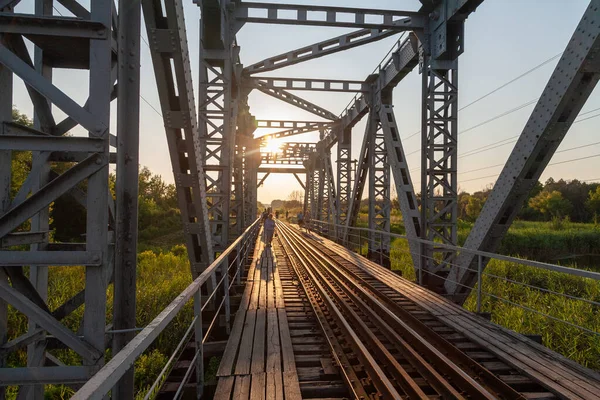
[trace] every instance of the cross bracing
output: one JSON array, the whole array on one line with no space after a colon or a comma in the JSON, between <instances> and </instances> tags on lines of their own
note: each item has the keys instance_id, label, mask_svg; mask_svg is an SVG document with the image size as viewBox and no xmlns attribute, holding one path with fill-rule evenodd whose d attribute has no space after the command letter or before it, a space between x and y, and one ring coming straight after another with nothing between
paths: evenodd
<instances>
[{"instance_id":1,"label":"cross bracing","mask_svg":"<svg viewBox=\"0 0 600 400\"><path fill-rule=\"evenodd\" d=\"M389 264L391 188L394 183L407 236L453 246L457 244L457 201L459 181L458 60L465 50L465 21L484 0L425 1L418 11L201 0L194 1L200 8L200 59L190 60L182 0L163 1L145 0L120 1L92 0L89 8L74 0L57 0L72 16L53 15L53 0L36 0L33 14L14 14L18 0L0 0L0 276L0 346L6 345L6 310L8 303L28 317L29 331L12 344L28 348L27 366L1 383L20 385L19 398L42 398L44 389L31 371L39 372L44 384L86 382L103 364L106 347L106 288L115 282L114 328L135 329L135 274L137 222L137 174L139 138L140 30L146 30L159 99L192 276L198 278L209 264L255 221L258 187L273 173L293 174L305 191L305 211L314 219L336 223L340 227L332 236L344 241L348 228L356 225L365 189L368 195L369 250L375 261ZM494 252L526 198L600 79L599 0L592 0L520 136L464 247ZM354 28L351 32L276 55L245 67L236 38L244 34L244 24ZM406 34L375 72L367 77L303 78L286 75L284 68L402 34ZM409 243L415 268L430 278L420 281L462 303L474 281L475 257L430 244ZM408 73L421 74L421 164L420 195L415 191L401 136L403 127L394 114L392 96L396 86ZM54 242L49 232L49 206L61 196L70 196L87 208L83 242L69 245ZM55 310L48 310L48 269L50 265L77 265L85 268L85 289ZM286 115L252 116L248 96L255 89L312 115L303 121ZM88 71L88 100L81 106L52 80L56 67ZM13 82L17 78L24 82L34 111L34 127L20 126L12 121ZM49 336L81 356L80 366L65 366L54 378L47 368ZM11 152L32 151L31 172L14 197L10 195ZM306 92L356 93L349 106L341 112L303 97ZM318 143L286 142L275 153L260 150L262 143L318 131L323 133ZM70 331L61 321L81 305L86 306L80 332ZM357 161L352 158L352 130L363 117L367 119ZM114 397L132 398L132 373L128 373L114 389ZM118 99L117 132L111 132L110 103ZM116 164L116 200L109 188L109 165ZM122 348L133 335L122 335L113 342L113 353ZM64 135L78 125L87 136ZM68 168L53 170L53 163L68 163ZM207 282L214 284L222 275L214 274ZM192 64L198 66L199 76L192 77ZM278 131L264 134L258 130L274 128ZM29 231L18 231L28 221ZM67 116L58 119L57 108ZM259 75L278 70L274 76ZM0 368L5 362L0 352Z\"/></svg>"}]
</instances>

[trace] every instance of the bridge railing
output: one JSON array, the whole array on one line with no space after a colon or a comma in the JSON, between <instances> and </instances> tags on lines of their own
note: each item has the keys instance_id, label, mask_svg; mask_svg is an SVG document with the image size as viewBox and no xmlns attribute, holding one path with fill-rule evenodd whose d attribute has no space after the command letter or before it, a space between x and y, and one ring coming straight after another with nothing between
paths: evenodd
<instances>
[{"instance_id":1,"label":"bridge railing","mask_svg":"<svg viewBox=\"0 0 600 400\"><path fill-rule=\"evenodd\" d=\"M476 255L478 262L477 271L469 271L477 274L477 281L473 287L468 287L472 292L463 306L468 309L481 314L485 310L494 321L512 330L529 331L520 333L550 335L549 331L533 331L541 327L532 320L536 318L543 320L546 326L557 323L563 327L554 331L575 336L582 334L587 335L591 343L600 340L600 326L593 319L600 311L600 273L588 270L541 262L427 241L419 238L409 238L403 235L378 231L357 227L349 227L347 237L343 240L339 240L346 227L325 221L312 220L310 229L366 257L368 250L369 233L374 233L376 243L375 250L371 249L370 256L373 261L382 264L389 256L392 267L411 266L403 269L403 277L421 284L427 274L433 273L417 267L413 269L413 259L418 260L420 255L410 252L408 244L409 240L418 243L433 244L437 247ZM389 236L390 247L388 255L376 248L383 236ZM521 311L510 316L501 315L499 303L506 305L505 310L512 307ZM553 340L570 340L565 338L547 337ZM486 268L483 260L490 260Z\"/></svg>"},{"instance_id":2,"label":"bridge railing","mask_svg":"<svg viewBox=\"0 0 600 400\"><path fill-rule=\"evenodd\" d=\"M176 361L185 345L195 330L196 336L196 353L174 398L180 398L183 394L183 389L197 367L199 372L198 390L202 392L203 378L203 355L202 346L212 331L218 324L220 318L224 313L226 325L230 325L230 290L234 283L240 284L245 261L257 237L261 225L259 218L189 285L132 340L103 367L83 386L76 392L72 399L103 399L125 373L173 320L192 299L194 303L194 317L187 331L180 341L176 349L145 397L152 398ZM203 312L207 306L211 307L212 318L207 330L203 333ZM202 287L207 287L207 298L201 297Z\"/></svg>"}]
</instances>

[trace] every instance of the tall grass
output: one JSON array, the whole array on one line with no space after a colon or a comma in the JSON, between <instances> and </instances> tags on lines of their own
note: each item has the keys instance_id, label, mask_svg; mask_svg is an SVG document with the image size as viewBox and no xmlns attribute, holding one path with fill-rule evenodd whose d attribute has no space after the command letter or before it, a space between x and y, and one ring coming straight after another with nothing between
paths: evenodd
<instances>
[{"instance_id":1,"label":"tall grass","mask_svg":"<svg viewBox=\"0 0 600 400\"><path fill-rule=\"evenodd\" d=\"M175 248L175 251L166 253L143 252L138 255L137 290L137 303L136 326L143 328L183 290L192 281L187 254ZM135 374L136 388L140 390L151 385L187 328L192 318L193 311L191 302L180 312L142 357L137 360ZM84 269L80 267L49 267L49 283L48 304L51 311L74 295L84 287ZM24 315L10 307L9 314L9 340L27 332L27 321ZM58 399L69 398L73 393L72 389L62 386L48 385L45 398L50 399ZM83 317L83 306L62 321L73 331L77 331ZM65 363L75 365L81 360L74 352L67 350L49 350ZM26 366L26 351L12 353L8 361L11 367ZM113 298L112 285L107 291L107 323L112 322L112 304ZM16 388L9 388L7 398L12 399L16 398ZM106 354L110 358L110 350Z\"/></svg>"}]
</instances>

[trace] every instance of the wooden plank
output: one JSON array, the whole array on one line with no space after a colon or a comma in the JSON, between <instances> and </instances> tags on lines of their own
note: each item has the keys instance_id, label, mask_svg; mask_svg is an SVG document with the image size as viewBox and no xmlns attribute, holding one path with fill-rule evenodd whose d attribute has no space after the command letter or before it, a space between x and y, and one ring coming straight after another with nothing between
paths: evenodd
<instances>
[{"instance_id":1,"label":"wooden plank","mask_svg":"<svg viewBox=\"0 0 600 400\"><path fill-rule=\"evenodd\" d=\"M262 308L256 311L256 318L252 358L251 373L265 372L265 350L266 316L266 309Z\"/></svg>"},{"instance_id":2,"label":"wooden plank","mask_svg":"<svg viewBox=\"0 0 600 400\"><path fill-rule=\"evenodd\" d=\"M267 372L266 396L266 400L284 400L284 390L283 379L281 371L275 372Z\"/></svg>"},{"instance_id":3,"label":"wooden plank","mask_svg":"<svg viewBox=\"0 0 600 400\"><path fill-rule=\"evenodd\" d=\"M276 371L281 373L281 349L279 337L279 328L277 310L275 309L267 309L267 333L266 337L267 343L267 354L266 371L271 372Z\"/></svg>"},{"instance_id":4,"label":"wooden plank","mask_svg":"<svg viewBox=\"0 0 600 400\"><path fill-rule=\"evenodd\" d=\"M248 310L246 314L246 319L244 325L242 339L240 343L240 348L235 370L235 375L245 375L250 373L251 359L253 343L255 322L256 318L256 310Z\"/></svg>"},{"instance_id":5,"label":"wooden plank","mask_svg":"<svg viewBox=\"0 0 600 400\"><path fill-rule=\"evenodd\" d=\"M280 338L280 343L282 351L283 371L286 372L291 372L295 373L296 369L294 356L292 344L287 318L286 309L278 309L279 328Z\"/></svg>"},{"instance_id":6,"label":"wooden plank","mask_svg":"<svg viewBox=\"0 0 600 400\"><path fill-rule=\"evenodd\" d=\"M268 266L270 255L270 250L268 247L265 251L266 254L262 261L261 265L260 284L259 308L267 308L267 288L268 270Z\"/></svg>"},{"instance_id":7,"label":"wooden plank","mask_svg":"<svg viewBox=\"0 0 600 400\"><path fill-rule=\"evenodd\" d=\"M268 260L267 283L267 308L276 308L275 299L273 269L273 256Z\"/></svg>"},{"instance_id":8,"label":"wooden plank","mask_svg":"<svg viewBox=\"0 0 600 400\"><path fill-rule=\"evenodd\" d=\"M266 374L263 372L260 373L252 374L251 393L250 400L264 400L266 392Z\"/></svg>"},{"instance_id":9,"label":"wooden plank","mask_svg":"<svg viewBox=\"0 0 600 400\"><path fill-rule=\"evenodd\" d=\"M243 376L237 376L235 382L235 388L233 394L233 400L248 400L250 396L251 375L245 375Z\"/></svg>"},{"instance_id":10,"label":"wooden plank","mask_svg":"<svg viewBox=\"0 0 600 400\"><path fill-rule=\"evenodd\" d=\"M223 377L219 378L214 398L214 400L230 400L234 383L235 377L231 376L226 376L228 377Z\"/></svg>"},{"instance_id":11,"label":"wooden plank","mask_svg":"<svg viewBox=\"0 0 600 400\"><path fill-rule=\"evenodd\" d=\"M298 377L295 371L294 372L288 371L290 372L284 372L283 375L284 386L285 398L287 400L301 400L302 398L299 384Z\"/></svg>"},{"instance_id":12,"label":"wooden plank","mask_svg":"<svg viewBox=\"0 0 600 400\"><path fill-rule=\"evenodd\" d=\"M258 261L254 272L254 276L252 277L253 281L253 289L249 306L248 308L255 310L259 308L259 298L261 286L260 283L261 265L261 261Z\"/></svg>"},{"instance_id":13,"label":"wooden plank","mask_svg":"<svg viewBox=\"0 0 600 400\"><path fill-rule=\"evenodd\" d=\"M278 308L285 308L285 304L284 300L283 289L280 276L279 274L279 270L276 257L273 265L273 275L275 292L276 306Z\"/></svg>"},{"instance_id":14,"label":"wooden plank","mask_svg":"<svg viewBox=\"0 0 600 400\"><path fill-rule=\"evenodd\" d=\"M243 331L246 314L246 310L239 309L236 315L229 339L218 369L217 374L218 377L231 375L234 363L239 346Z\"/></svg>"}]
</instances>

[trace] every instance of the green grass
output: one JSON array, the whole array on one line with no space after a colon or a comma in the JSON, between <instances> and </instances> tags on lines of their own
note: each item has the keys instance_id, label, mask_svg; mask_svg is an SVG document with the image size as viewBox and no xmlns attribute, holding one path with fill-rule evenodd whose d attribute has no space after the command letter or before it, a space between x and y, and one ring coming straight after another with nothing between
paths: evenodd
<instances>
[{"instance_id":1,"label":"green grass","mask_svg":"<svg viewBox=\"0 0 600 400\"><path fill-rule=\"evenodd\" d=\"M178 295L192 281L187 254L177 247L173 252L156 254L150 251L141 252L138 256L137 296L137 308L136 327L144 327ZM149 388L171 354L190 323L193 315L191 302L181 311L147 351L136 361L135 379L138 390ZM49 287L48 306L52 310L83 288L84 270L80 267L49 267ZM11 307L9 313L9 340L27 331L27 319ZM69 398L73 391L63 386L47 385L46 398L53 399ZM80 358L73 352L65 350L52 350L64 363L74 365L80 362ZM83 313L82 306L63 321L71 329L77 332ZM26 351L19 351L11 354L8 362L11 367L26 366ZM107 324L112 321L112 285L107 291ZM9 388L7 398L16 398L15 388ZM106 353L110 357L110 350Z\"/></svg>"}]
</instances>

